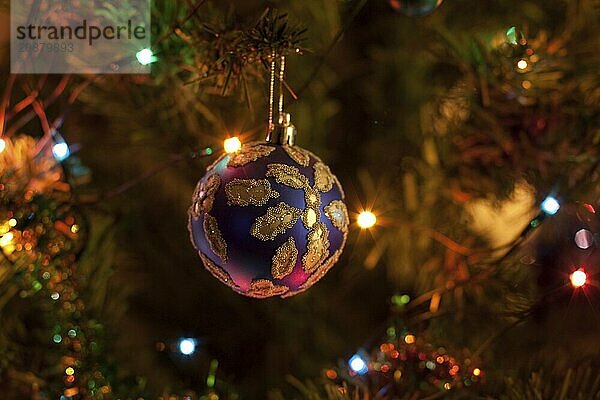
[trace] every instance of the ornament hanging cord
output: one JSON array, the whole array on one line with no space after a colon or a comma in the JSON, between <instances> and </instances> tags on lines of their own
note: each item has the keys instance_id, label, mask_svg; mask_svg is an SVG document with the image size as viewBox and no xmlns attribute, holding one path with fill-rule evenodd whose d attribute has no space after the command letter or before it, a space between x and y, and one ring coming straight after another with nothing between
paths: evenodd
<instances>
[{"instance_id":1,"label":"ornament hanging cord","mask_svg":"<svg viewBox=\"0 0 600 400\"><path fill-rule=\"evenodd\" d=\"M276 72L276 63L277 55L274 49L271 54L270 72L269 81L269 88L268 111L269 118L268 120L267 141L274 129L275 124L273 120L274 112L275 86ZM278 78L279 82L278 89L279 94L278 105L278 122L282 124L285 120L283 111L284 105L284 90L283 86L284 84L285 62L285 55L279 55L279 67Z\"/></svg>"}]
</instances>

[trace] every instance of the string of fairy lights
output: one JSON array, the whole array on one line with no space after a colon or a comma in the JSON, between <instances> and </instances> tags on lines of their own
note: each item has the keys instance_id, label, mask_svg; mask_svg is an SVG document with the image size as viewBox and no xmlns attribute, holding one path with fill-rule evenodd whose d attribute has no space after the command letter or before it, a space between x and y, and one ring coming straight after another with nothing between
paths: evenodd
<instances>
[{"instance_id":1,"label":"string of fairy lights","mask_svg":"<svg viewBox=\"0 0 600 400\"><path fill-rule=\"evenodd\" d=\"M362 350L352 355L347 362L351 375L358 376L364 375L374 370L385 371L387 365L373 360ZM540 204L539 208L540 212L530 223L524 233L528 233L530 228L537 228L546 217L556 215L561 207L560 201L553 195L548 195ZM356 214L355 223L359 229L367 231L378 228L376 210L364 210ZM185 357L193 357L197 349L198 339L191 337L182 337L177 341L176 350ZM62 137L55 135L55 142L52 146L52 154L57 162L61 163L67 159L71 153L68 145ZM581 266L570 274L569 279L570 283L575 290L583 288L588 283L588 279L585 267ZM575 235L574 240L577 246L583 249L589 248L593 242L593 237L590 231L581 228ZM228 153L236 153L241 147L243 142L236 136L226 138L223 142L222 150ZM424 361L424 365L437 367L448 361L444 354L432 353L429 358L437 361ZM407 332L398 339L402 345L414 347L415 339L413 334ZM7 247L11 245L12 237L10 229L0 236L0 247ZM466 379L471 382L476 382L482 370L475 365ZM392 360L400 356L393 352L379 351L380 356L388 353ZM411 298L405 295L396 300L402 304L407 304ZM5 152L6 144L5 139L0 139L0 153ZM202 149L205 155L211 155L214 151L212 147ZM7 222L10 227L16 226L18 222L14 218ZM453 387L449 382L444 382L443 387L447 389ZM585 205L590 209L595 212L592 205ZM394 343L387 343L386 347L394 346ZM457 362L449 363L451 369ZM332 377L334 372L329 372L327 376ZM395 337L395 331L391 336Z\"/></svg>"}]
</instances>

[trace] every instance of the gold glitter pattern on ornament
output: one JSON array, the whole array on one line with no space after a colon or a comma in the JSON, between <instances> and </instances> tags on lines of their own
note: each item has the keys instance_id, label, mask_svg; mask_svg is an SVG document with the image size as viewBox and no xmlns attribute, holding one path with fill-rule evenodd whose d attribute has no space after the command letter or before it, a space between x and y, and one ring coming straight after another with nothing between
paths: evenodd
<instances>
[{"instance_id":1,"label":"gold glitter pattern on ornament","mask_svg":"<svg viewBox=\"0 0 600 400\"><path fill-rule=\"evenodd\" d=\"M318 220L319 212L317 208L315 211L315 209L311 207L307 207L304 211L302 216L302 220L304 224L307 228L308 229L312 228L317 221Z\"/></svg>"},{"instance_id":2,"label":"gold glitter pattern on ornament","mask_svg":"<svg viewBox=\"0 0 600 400\"><path fill-rule=\"evenodd\" d=\"M328 239L328 231L323 223L318 223L308 234L308 238L307 251L302 258L302 262L304 270L309 273L313 271L326 259L329 254L329 249L330 243Z\"/></svg>"},{"instance_id":3,"label":"gold glitter pattern on ornament","mask_svg":"<svg viewBox=\"0 0 600 400\"><path fill-rule=\"evenodd\" d=\"M216 278L220 281L235 289L239 289L239 287L232 279L228 273L218 266L207 256L203 252L198 252L203 263L206 269Z\"/></svg>"},{"instance_id":4,"label":"gold glitter pattern on ornament","mask_svg":"<svg viewBox=\"0 0 600 400\"><path fill-rule=\"evenodd\" d=\"M342 201L338 200L333 200L331 203L324 207L325 213L335 227L342 232L345 233L348 231L349 218L348 213L346 206Z\"/></svg>"},{"instance_id":5,"label":"gold glitter pattern on ornament","mask_svg":"<svg viewBox=\"0 0 600 400\"><path fill-rule=\"evenodd\" d=\"M319 207L321 203L321 200L319 192L309 186L304 188L305 194L306 209L304 211L302 218L303 222L307 229L311 229L314 225L320 218L320 214Z\"/></svg>"},{"instance_id":6,"label":"gold glitter pattern on ornament","mask_svg":"<svg viewBox=\"0 0 600 400\"><path fill-rule=\"evenodd\" d=\"M230 158L227 164L228 167L238 167L243 166L260 158L270 155L275 149L275 147L257 144L253 146L245 146L237 152L230 155Z\"/></svg>"},{"instance_id":7,"label":"gold glitter pattern on ornament","mask_svg":"<svg viewBox=\"0 0 600 400\"><path fill-rule=\"evenodd\" d=\"M342 251L342 247L333 253L331 257L330 257L318 267L318 268L307 280L307 281L300 286L298 291L302 291L307 289L323 277L333 266L338 260Z\"/></svg>"},{"instance_id":8,"label":"gold glitter pattern on ornament","mask_svg":"<svg viewBox=\"0 0 600 400\"><path fill-rule=\"evenodd\" d=\"M281 202L275 207L269 207L266 214L257 218L251 228L251 232L252 236L265 241L274 239L277 235L282 233L291 228L302 214L302 210L298 209Z\"/></svg>"},{"instance_id":9,"label":"gold glitter pattern on ornament","mask_svg":"<svg viewBox=\"0 0 600 400\"><path fill-rule=\"evenodd\" d=\"M321 205L321 200L320 195L318 191L308 186L305 189L305 199L307 206L317 208Z\"/></svg>"},{"instance_id":10,"label":"gold glitter pattern on ornament","mask_svg":"<svg viewBox=\"0 0 600 400\"><path fill-rule=\"evenodd\" d=\"M275 178L276 182L297 189L303 189L310 186L307 178L303 175L300 172L296 167L290 166L283 164L268 164L267 169L266 176Z\"/></svg>"},{"instance_id":11,"label":"gold glitter pattern on ornament","mask_svg":"<svg viewBox=\"0 0 600 400\"><path fill-rule=\"evenodd\" d=\"M206 181L199 184L194 193L193 198L192 214L194 218L198 219L201 213L206 213L211 212L217 190L218 191L221 181L219 175L213 173L208 177Z\"/></svg>"},{"instance_id":12,"label":"gold glitter pattern on ornament","mask_svg":"<svg viewBox=\"0 0 600 400\"><path fill-rule=\"evenodd\" d=\"M310 161L310 157L308 153L302 149L295 146L283 145L283 148L291 159L300 165L304 167L308 166Z\"/></svg>"},{"instance_id":13,"label":"gold glitter pattern on ornament","mask_svg":"<svg viewBox=\"0 0 600 400\"><path fill-rule=\"evenodd\" d=\"M227 245L219 229L217 220L209 214L205 214L203 226L205 235L212 251L217 255L225 262L227 261Z\"/></svg>"},{"instance_id":14,"label":"gold glitter pattern on ornament","mask_svg":"<svg viewBox=\"0 0 600 400\"><path fill-rule=\"evenodd\" d=\"M298 255L298 251L293 237L289 237L285 243L277 249L272 261L272 268L271 270L273 278L280 279L290 274L295 267Z\"/></svg>"},{"instance_id":15,"label":"gold glitter pattern on ornament","mask_svg":"<svg viewBox=\"0 0 600 400\"><path fill-rule=\"evenodd\" d=\"M265 298L278 295L281 295L289 291L289 288L285 286L272 284L274 283L269 280L263 279L252 280L251 286L249 290L246 294L251 297L260 298Z\"/></svg>"},{"instance_id":16,"label":"gold glitter pattern on ornament","mask_svg":"<svg viewBox=\"0 0 600 400\"><path fill-rule=\"evenodd\" d=\"M256 206L261 206L266 204L270 198L275 198L279 197L279 193L271 189L271 186L268 180L264 179L250 179L246 180L242 179L234 179L225 186L228 205L247 206L251 205Z\"/></svg>"},{"instance_id":17,"label":"gold glitter pattern on ornament","mask_svg":"<svg viewBox=\"0 0 600 400\"><path fill-rule=\"evenodd\" d=\"M327 192L332 189L334 181L334 177L329 167L322 162L318 162L313 166L314 170L314 174L315 188L322 192Z\"/></svg>"}]
</instances>

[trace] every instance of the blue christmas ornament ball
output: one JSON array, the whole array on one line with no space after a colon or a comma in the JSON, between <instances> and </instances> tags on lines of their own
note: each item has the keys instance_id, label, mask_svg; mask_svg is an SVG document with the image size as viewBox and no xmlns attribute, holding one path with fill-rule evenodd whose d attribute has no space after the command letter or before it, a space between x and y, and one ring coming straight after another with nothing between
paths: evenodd
<instances>
[{"instance_id":1,"label":"blue christmas ornament ball","mask_svg":"<svg viewBox=\"0 0 600 400\"><path fill-rule=\"evenodd\" d=\"M219 280L237 292L250 297L291 296L307 289L325 275L338 260L345 244L349 222L342 189L337 179L319 158L298 146L257 142L244 145L238 152L223 155L212 164L196 187L189 212L189 228L192 242L207 270Z\"/></svg>"}]
</instances>

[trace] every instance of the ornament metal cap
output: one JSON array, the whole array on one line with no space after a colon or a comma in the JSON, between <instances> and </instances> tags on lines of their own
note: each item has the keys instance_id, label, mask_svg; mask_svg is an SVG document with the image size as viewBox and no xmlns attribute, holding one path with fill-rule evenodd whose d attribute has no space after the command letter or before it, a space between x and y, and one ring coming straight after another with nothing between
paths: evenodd
<instances>
[{"instance_id":1,"label":"ornament metal cap","mask_svg":"<svg viewBox=\"0 0 600 400\"><path fill-rule=\"evenodd\" d=\"M291 116L288 112L280 114L278 123L273 125L270 129L267 134L266 141L269 143L283 145L294 145L297 131L295 126L291 122Z\"/></svg>"}]
</instances>

